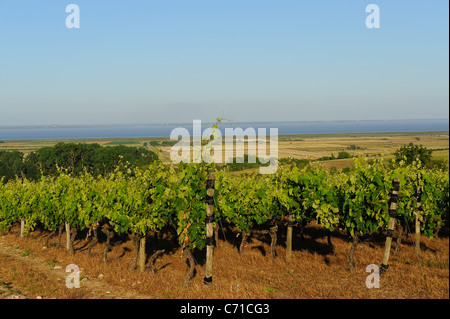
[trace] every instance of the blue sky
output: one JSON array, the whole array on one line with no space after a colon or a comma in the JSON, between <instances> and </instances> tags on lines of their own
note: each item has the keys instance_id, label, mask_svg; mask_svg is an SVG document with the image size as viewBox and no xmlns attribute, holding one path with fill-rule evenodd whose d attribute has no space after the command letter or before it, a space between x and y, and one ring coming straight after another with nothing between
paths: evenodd
<instances>
[{"instance_id":1,"label":"blue sky","mask_svg":"<svg viewBox=\"0 0 450 319\"><path fill-rule=\"evenodd\" d=\"M448 119L449 85L448 0L421 1L349 0L334 1L266 0L110 0L43 0L39 1L0 0L0 125L93 124L191 122L194 118L209 122L219 116L239 121L295 121L393 119ZM80 9L80 29L66 29L66 5L76 3ZM380 7L380 29L366 29L366 6L373 3Z\"/></svg>"}]
</instances>

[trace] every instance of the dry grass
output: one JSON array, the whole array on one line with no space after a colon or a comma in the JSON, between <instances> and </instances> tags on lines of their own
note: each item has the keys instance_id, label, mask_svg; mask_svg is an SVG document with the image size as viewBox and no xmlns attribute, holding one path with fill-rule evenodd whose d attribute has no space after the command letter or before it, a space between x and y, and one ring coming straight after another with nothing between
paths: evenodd
<instances>
[{"instance_id":1,"label":"dry grass","mask_svg":"<svg viewBox=\"0 0 450 319\"><path fill-rule=\"evenodd\" d=\"M151 236L148 241L148 253L161 248L166 249L166 253L159 257L155 264L156 273L152 274L148 268L144 273L129 269L133 256L131 241L126 238L115 238L113 247L108 256L109 264L105 265L102 258L104 242L94 247L92 258L87 255L85 238L77 239L75 243L76 252L74 256L68 256L63 247L58 249L53 244L44 249L45 234L35 231L23 240L15 236L17 229L0 237L0 282L7 283L8 288L31 298L42 296L46 298L180 298L198 299L207 298L241 298L264 299L268 298L305 299L412 298L449 298L449 247L448 228L443 230L442 238L431 240L423 238L420 259L415 255L411 235L398 254L391 253L390 266L387 273L382 276L380 289L368 289L365 285L366 278L369 274L364 271L368 264L381 265L385 241L375 236L363 240L356 252L356 270L347 269L347 257L350 245L347 237L336 231L332 236L333 247L328 246L325 230L313 223L306 227L304 240L300 240L298 232L294 230L293 261L286 264L284 246L285 228L280 226L276 259L271 259L269 237L255 231L245 248L245 255L239 255L237 249L240 239L231 229L225 229L228 241L219 240L219 247L214 251L213 274L213 285L207 286L203 285L205 251L195 252L196 274L188 287L183 283L188 270L186 258L170 233L166 233L155 242ZM69 289L65 287L65 267L72 263L81 267L81 289ZM55 271L54 265L63 267Z\"/></svg>"},{"instance_id":2,"label":"dry grass","mask_svg":"<svg viewBox=\"0 0 450 319\"><path fill-rule=\"evenodd\" d=\"M425 132L421 133L377 133L371 134L367 133L355 134L330 134L314 135L280 136L279 143L279 158L287 157L313 159L325 156L331 156L332 152L336 157L340 151L345 151L354 156L365 155L383 154L386 156L393 153L399 148L410 143L419 144L430 149L449 148L448 132L433 132L429 133ZM361 149L356 150L351 150L347 148L353 144Z\"/></svg>"}]
</instances>

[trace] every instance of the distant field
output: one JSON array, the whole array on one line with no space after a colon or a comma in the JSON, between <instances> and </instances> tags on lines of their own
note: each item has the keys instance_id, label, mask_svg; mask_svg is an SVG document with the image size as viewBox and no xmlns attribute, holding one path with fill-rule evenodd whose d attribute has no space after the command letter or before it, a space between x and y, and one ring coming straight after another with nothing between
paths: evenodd
<instances>
[{"instance_id":1,"label":"distant field","mask_svg":"<svg viewBox=\"0 0 450 319\"><path fill-rule=\"evenodd\" d=\"M104 146L124 145L129 146L142 146L142 142L141 144L140 141L136 140L134 141L124 140L122 141L114 141L104 144Z\"/></svg>"},{"instance_id":2,"label":"distant field","mask_svg":"<svg viewBox=\"0 0 450 319\"><path fill-rule=\"evenodd\" d=\"M449 160L449 150L442 150L438 151L434 151L433 154L432 153L434 159L443 160Z\"/></svg>"},{"instance_id":3,"label":"distant field","mask_svg":"<svg viewBox=\"0 0 450 319\"><path fill-rule=\"evenodd\" d=\"M433 150L433 158L445 161L449 161L449 131L440 132L416 132L394 133L367 133L288 135L279 135L278 157L283 158L291 157L298 159L317 159L321 157L333 155L337 158L339 152L344 151L353 156L382 156L388 160L399 147L411 143L418 144ZM4 141L0 144L0 150L16 150L28 153L40 148L54 145L61 142L70 143L97 143L104 146L124 145L129 146L147 146L150 150L157 151L163 161L170 161L170 152L171 146L151 146L150 141L169 141L169 137L141 138L85 139L36 140L26 140ZM353 166L353 159L336 159L322 162L326 168L336 167L338 169Z\"/></svg>"}]
</instances>

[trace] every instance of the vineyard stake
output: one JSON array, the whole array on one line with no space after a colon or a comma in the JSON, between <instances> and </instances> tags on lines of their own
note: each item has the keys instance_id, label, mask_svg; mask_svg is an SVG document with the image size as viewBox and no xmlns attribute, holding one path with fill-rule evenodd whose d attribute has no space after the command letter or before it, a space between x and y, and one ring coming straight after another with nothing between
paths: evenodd
<instances>
[{"instance_id":1,"label":"vineyard stake","mask_svg":"<svg viewBox=\"0 0 450 319\"><path fill-rule=\"evenodd\" d=\"M69 251L70 249L70 224L66 222L65 224L66 236L66 251Z\"/></svg>"},{"instance_id":2,"label":"vineyard stake","mask_svg":"<svg viewBox=\"0 0 450 319\"><path fill-rule=\"evenodd\" d=\"M206 270L204 280L204 284L208 285L212 283L212 273L213 251L214 246L213 225L213 218L214 196L214 192L215 176L214 172L210 172L208 176L207 184L206 186L207 190L206 201L206 246Z\"/></svg>"},{"instance_id":3,"label":"vineyard stake","mask_svg":"<svg viewBox=\"0 0 450 319\"><path fill-rule=\"evenodd\" d=\"M421 253L420 252L420 236L421 238L420 229L420 220L422 208L421 205L421 201L422 191L419 185L417 188L416 196L416 200L415 225L415 249L417 254Z\"/></svg>"},{"instance_id":4,"label":"vineyard stake","mask_svg":"<svg viewBox=\"0 0 450 319\"><path fill-rule=\"evenodd\" d=\"M293 224L293 218L292 214L289 214L288 219L287 235L286 242L286 260L289 264L292 260L292 244Z\"/></svg>"},{"instance_id":5,"label":"vineyard stake","mask_svg":"<svg viewBox=\"0 0 450 319\"><path fill-rule=\"evenodd\" d=\"M23 238L24 236L24 235L23 232L24 234L25 220L23 219L21 219L20 228L20 237Z\"/></svg>"},{"instance_id":6,"label":"vineyard stake","mask_svg":"<svg viewBox=\"0 0 450 319\"><path fill-rule=\"evenodd\" d=\"M386 237L385 248L383 260L383 263L381 264L380 271L382 273L386 271L389 265L388 264L391 246L394 229L395 225L396 217L397 204L399 196L400 178L397 177L392 181L393 189L391 193L389 212L389 219L387 232Z\"/></svg>"},{"instance_id":7,"label":"vineyard stake","mask_svg":"<svg viewBox=\"0 0 450 319\"><path fill-rule=\"evenodd\" d=\"M23 235L24 232L25 224L25 219L22 218L20 224L20 237L22 238L24 237L24 233ZM25 186L25 183L22 183L22 188L26 187ZM23 175L23 172L22 173Z\"/></svg>"}]
</instances>

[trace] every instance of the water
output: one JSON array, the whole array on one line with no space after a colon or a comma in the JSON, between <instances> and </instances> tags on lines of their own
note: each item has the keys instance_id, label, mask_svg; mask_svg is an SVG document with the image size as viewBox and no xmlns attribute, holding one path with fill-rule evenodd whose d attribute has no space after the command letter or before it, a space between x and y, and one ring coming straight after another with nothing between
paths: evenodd
<instances>
[{"instance_id":1,"label":"water","mask_svg":"<svg viewBox=\"0 0 450 319\"><path fill-rule=\"evenodd\" d=\"M418 120L374 121L345 121L323 122L292 122L266 123L236 123L224 122L219 128L224 135L226 127L232 128L239 127L245 129L251 127L256 130L259 128L278 128L279 135L298 134L323 134L346 133L372 133L395 132L442 131L449 131L449 119L443 120ZM144 137L169 137L172 130L178 127L185 127L192 135L192 124L166 124L132 125L98 126L73 127L35 128L28 127L14 128L0 128L0 140L57 139L109 138ZM202 123L202 131L212 125L211 123Z\"/></svg>"}]
</instances>

